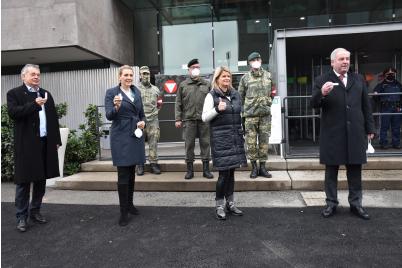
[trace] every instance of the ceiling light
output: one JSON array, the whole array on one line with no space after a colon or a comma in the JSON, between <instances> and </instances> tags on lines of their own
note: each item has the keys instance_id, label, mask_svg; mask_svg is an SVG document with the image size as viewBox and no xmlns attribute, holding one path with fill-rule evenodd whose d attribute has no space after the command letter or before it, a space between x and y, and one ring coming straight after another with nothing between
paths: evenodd
<instances>
[{"instance_id":1,"label":"ceiling light","mask_svg":"<svg viewBox=\"0 0 402 268\"><path fill-rule=\"evenodd\" d=\"M300 20L303 20L301 21L305 20L305 17L300 17Z\"/></svg>"},{"instance_id":2,"label":"ceiling light","mask_svg":"<svg viewBox=\"0 0 402 268\"><path fill-rule=\"evenodd\" d=\"M260 20L256 20L255 23L260 23Z\"/></svg>"}]
</instances>

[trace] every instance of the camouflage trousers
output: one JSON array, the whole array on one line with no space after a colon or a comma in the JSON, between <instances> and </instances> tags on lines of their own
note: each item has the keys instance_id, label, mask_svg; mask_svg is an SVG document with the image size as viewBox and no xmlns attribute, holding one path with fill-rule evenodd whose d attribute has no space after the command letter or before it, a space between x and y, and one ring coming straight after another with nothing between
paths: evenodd
<instances>
[{"instance_id":1,"label":"camouflage trousers","mask_svg":"<svg viewBox=\"0 0 402 268\"><path fill-rule=\"evenodd\" d=\"M186 155L185 158L186 162L194 162L195 158L194 150L195 146L195 140L197 136L199 137L200 149L200 156L202 160L210 161L210 138L209 123L205 123L200 120L190 120L184 122L183 127L183 137L185 141L185 151Z\"/></svg>"},{"instance_id":2,"label":"camouflage trousers","mask_svg":"<svg viewBox=\"0 0 402 268\"><path fill-rule=\"evenodd\" d=\"M160 136L160 132L159 123L158 119L153 119L155 120L148 121L145 128L144 132L144 136L148 143L149 149L148 159L150 163L157 163L158 159L157 147Z\"/></svg>"},{"instance_id":3,"label":"camouflage trousers","mask_svg":"<svg viewBox=\"0 0 402 268\"><path fill-rule=\"evenodd\" d=\"M271 116L265 116L263 117L245 117L245 131L246 135L245 139L247 150L247 157L252 161L256 161L258 160L263 162L268 159L268 145L271 127Z\"/></svg>"}]
</instances>

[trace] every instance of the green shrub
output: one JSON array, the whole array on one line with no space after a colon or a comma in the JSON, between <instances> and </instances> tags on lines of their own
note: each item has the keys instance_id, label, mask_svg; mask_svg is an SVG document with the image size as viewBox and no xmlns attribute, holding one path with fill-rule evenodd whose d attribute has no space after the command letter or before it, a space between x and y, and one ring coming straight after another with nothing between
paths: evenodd
<instances>
[{"instance_id":1,"label":"green shrub","mask_svg":"<svg viewBox=\"0 0 402 268\"><path fill-rule=\"evenodd\" d=\"M55 105L57 116L59 120L63 117L67 115L67 108L68 106L66 102L62 102L64 103L60 103Z\"/></svg>"},{"instance_id":2,"label":"green shrub","mask_svg":"<svg viewBox=\"0 0 402 268\"><path fill-rule=\"evenodd\" d=\"M14 125L13 120L9 117L6 104L1 106L1 166L1 181L12 181L14 174L14 135L13 131Z\"/></svg>"},{"instance_id":3,"label":"green shrub","mask_svg":"<svg viewBox=\"0 0 402 268\"><path fill-rule=\"evenodd\" d=\"M97 126L101 126L101 114L97 114L97 109L96 105L90 105L84 113L86 120L85 124L79 125L80 134L78 134L76 130L71 130L68 139L65 156L64 170L63 173L69 175L79 172L80 168L80 164L89 161L96 159L100 133ZM12 181L14 174L14 155L13 120L8 116L7 105L5 104L1 106L1 151L2 155L1 164L1 181ZM61 103L56 105L56 111L59 119L60 119L67 114L67 103Z\"/></svg>"},{"instance_id":4,"label":"green shrub","mask_svg":"<svg viewBox=\"0 0 402 268\"><path fill-rule=\"evenodd\" d=\"M86 120L85 124L79 125L79 133L74 130L70 131L67 144L65 157L64 170L64 174L69 175L79 172L80 168L80 164L86 162L96 159L98 148L99 138L101 134L99 131L99 127L97 127L101 125L101 114L97 114L97 106L91 104L84 113Z\"/></svg>"}]
</instances>

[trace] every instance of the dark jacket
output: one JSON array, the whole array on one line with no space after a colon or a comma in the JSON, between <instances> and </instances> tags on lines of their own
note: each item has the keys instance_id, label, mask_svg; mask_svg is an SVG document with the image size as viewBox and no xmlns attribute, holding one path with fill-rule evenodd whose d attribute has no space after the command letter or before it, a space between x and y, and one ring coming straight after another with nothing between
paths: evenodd
<instances>
[{"instance_id":1,"label":"dark jacket","mask_svg":"<svg viewBox=\"0 0 402 268\"><path fill-rule=\"evenodd\" d=\"M320 163L330 165L355 164L362 164L367 162L366 150L367 148L367 134L374 134L374 126L370 103L366 83L361 75L353 73L348 73L346 88L333 71L329 72L316 78L311 103L314 108L321 108L320 133ZM327 96L323 97L321 90L322 85L328 81L331 81L335 83L339 83Z\"/></svg>"},{"instance_id":2,"label":"dark jacket","mask_svg":"<svg viewBox=\"0 0 402 268\"><path fill-rule=\"evenodd\" d=\"M177 93L176 97L175 110L175 120L178 121L197 120L201 120L203 108L204 101L206 96L210 90L210 83L206 80L200 77L200 80L193 80L189 78L180 83Z\"/></svg>"},{"instance_id":3,"label":"dark jacket","mask_svg":"<svg viewBox=\"0 0 402 268\"><path fill-rule=\"evenodd\" d=\"M138 121L145 121L145 116L140 91L134 86L130 87L136 96L133 103L120 88L120 86L116 86L116 87L108 89L105 96L105 104L106 118L111 121L113 121L110 130L110 140L113 166L130 166L145 163L145 151L144 136L137 138L134 134ZM124 98L118 111L116 111L113 102L114 97L120 93Z\"/></svg>"},{"instance_id":4,"label":"dark jacket","mask_svg":"<svg viewBox=\"0 0 402 268\"><path fill-rule=\"evenodd\" d=\"M219 103L219 98L226 102L226 109L218 114L215 118L210 121L210 138L212 153L213 165L216 170L225 170L247 165L247 160L245 154L243 132L240 115L242 106L239 93L234 89L229 92L230 100L224 96L219 92L215 90L211 90L210 93L214 100L214 107L217 107Z\"/></svg>"},{"instance_id":5,"label":"dark jacket","mask_svg":"<svg viewBox=\"0 0 402 268\"><path fill-rule=\"evenodd\" d=\"M15 171L14 182L17 184L32 182L60 176L58 158L57 145L61 145L61 141L59 127L58 119L53 98L49 92L42 88L39 89L40 96L44 97L47 91L48 99L45 104L45 108L47 132L47 141L46 172L43 167L43 161L39 128L40 124L39 116L39 112L42 108L35 101L37 94L29 92L26 86L22 85L7 92L7 97L8 113L15 123L14 132L14 157Z\"/></svg>"},{"instance_id":6,"label":"dark jacket","mask_svg":"<svg viewBox=\"0 0 402 268\"><path fill-rule=\"evenodd\" d=\"M381 93L402 93L402 86L398 81L394 80L393 82L389 82L385 80L384 80L375 87L374 92ZM375 100L379 100L382 108L393 107L391 106L401 107L401 105L402 95L392 94L394 95L385 95L375 96Z\"/></svg>"}]
</instances>

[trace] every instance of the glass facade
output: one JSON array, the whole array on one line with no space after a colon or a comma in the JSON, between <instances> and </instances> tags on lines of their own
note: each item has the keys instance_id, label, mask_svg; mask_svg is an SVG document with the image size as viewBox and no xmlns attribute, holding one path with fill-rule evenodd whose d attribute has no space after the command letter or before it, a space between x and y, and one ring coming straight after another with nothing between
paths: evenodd
<instances>
[{"instance_id":1,"label":"glass facade","mask_svg":"<svg viewBox=\"0 0 402 268\"><path fill-rule=\"evenodd\" d=\"M286 119L284 133L288 153L294 155L300 154L318 155L319 119L310 117L319 112L310 109L309 102L315 77L331 69L329 55L335 47L344 47L351 51L351 70L363 74L366 79L370 93L381 78L380 74L386 66L392 66L398 69L398 80L401 81L402 27L391 30L383 28L379 31L373 30L350 33L340 33L339 29L362 27L375 27L379 25L394 25L402 21L402 1L390 0L353 0L347 1L325 0L155 0L122 0L133 10L136 23L134 30L136 43L134 60L137 65L150 65L153 74L180 76L187 74L187 62L194 57L200 60L202 73L206 75L211 74L214 68L221 65L227 65L236 74L234 84L240 79L242 73L248 70L247 57L252 51L258 51L262 56L263 68L271 70L279 95L287 97L286 115L300 117ZM283 33L285 53L278 48L277 40L279 31ZM306 33L293 38L286 35L297 31ZM173 98L169 109L168 114L173 114ZM379 127L379 116L375 116L377 130ZM325 33L315 34L314 30L321 30ZM374 111L378 111L378 107L373 103Z\"/></svg>"},{"instance_id":2,"label":"glass facade","mask_svg":"<svg viewBox=\"0 0 402 268\"><path fill-rule=\"evenodd\" d=\"M398 21L402 21L402 1L390 0L356 0L346 1L324 0L176 0L121 0L134 11L135 23L134 28L135 38L135 61L137 65L150 65L154 73L181 75L187 71L182 68L191 58L199 58L205 73L211 72L218 65L228 65L234 71L244 71L248 68L244 64L248 54L253 51L260 51L265 65L268 63L274 38L274 30L279 29L329 27L349 25L377 23Z\"/></svg>"}]
</instances>

